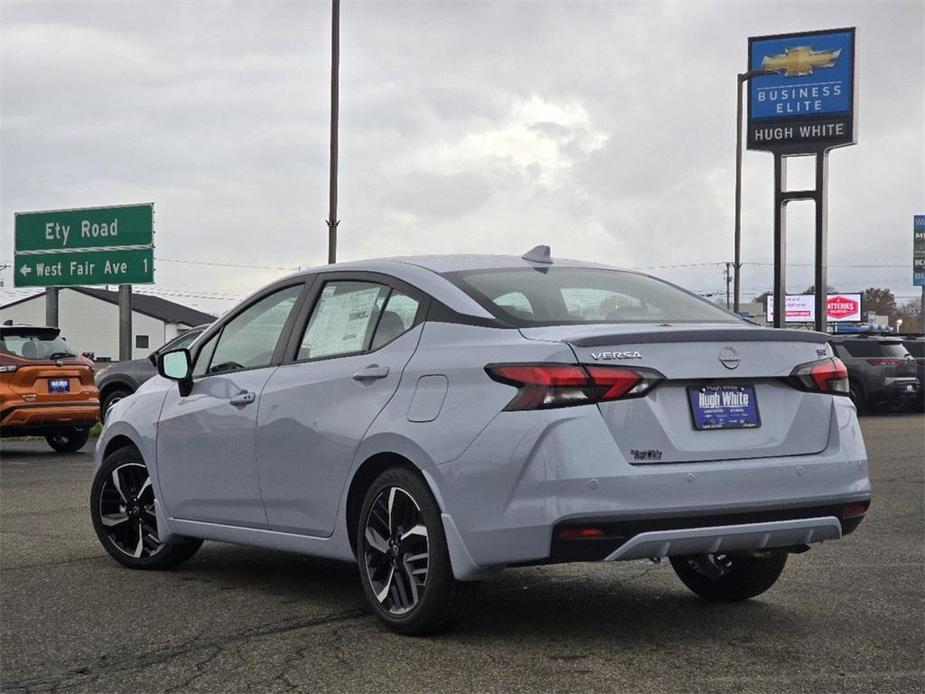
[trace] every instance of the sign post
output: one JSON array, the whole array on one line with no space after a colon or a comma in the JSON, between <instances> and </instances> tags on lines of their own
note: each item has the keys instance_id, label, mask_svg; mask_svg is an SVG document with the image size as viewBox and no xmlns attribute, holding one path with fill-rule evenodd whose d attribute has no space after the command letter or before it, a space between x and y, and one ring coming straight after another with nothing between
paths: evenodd
<instances>
[{"instance_id":1,"label":"sign post","mask_svg":"<svg viewBox=\"0 0 925 694\"><path fill-rule=\"evenodd\" d=\"M922 331L925 332L925 215L915 215L913 226L913 285L922 287L922 293L920 310L922 323Z\"/></svg>"},{"instance_id":2,"label":"sign post","mask_svg":"<svg viewBox=\"0 0 925 694\"><path fill-rule=\"evenodd\" d=\"M751 80L749 87L747 149L771 152L774 156L774 295L777 305L784 305L786 290L786 205L795 200L812 200L815 204L815 329L821 331L826 329L827 243L827 163L829 149L856 144L855 85L856 81L855 28L765 36L749 38L748 65L750 71L763 71ZM813 189L796 191L786 190L786 157L813 155L815 162L815 184ZM784 327L783 311L774 314L774 327Z\"/></svg>"},{"instance_id":3,"label":"sign post","mask_svg":"<svg viewBox=\"0 0 925 694\"><path fill-rule=\"evenodd\" d=\"M46 322L51 325L58 325L58 288L64 286L104 284L120 285L120 359L131 359L131 284L154 283L153 203L133 205L16 213L15 221L14 287L46 287Z\"/></svg>"}]
</instances>

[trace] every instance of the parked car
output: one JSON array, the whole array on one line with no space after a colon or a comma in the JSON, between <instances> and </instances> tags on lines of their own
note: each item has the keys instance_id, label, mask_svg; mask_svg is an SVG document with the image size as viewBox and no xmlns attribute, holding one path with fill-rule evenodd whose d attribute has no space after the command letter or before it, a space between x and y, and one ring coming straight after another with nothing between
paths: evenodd
<instances>
[{"instance_id":1,"label":"parked car","mask_svg":"<svg viewBox=\"0 0 925 694\"><path fill-rule=\"evenodd\" d=\"M917 375L920 382L920 388L912 407L918 411L925 411L925 336L921 335L905 335L902 339L903 345L915 360L917 367Z\"/></svg>"},{"instance_id":2,"label":"parked car","mask_svg":"<svg viewBox=\"0 0 925 694\"><path fill-rule=\"evenodd\" d=\"M860 412L882 409L902 409L909 406L919 394L921 385L917 376L916 364L899 337L879 334L858 334L854 335L832 335L830 339L836 355L843 361L848 370L851 397Z\"/></svg>"},{"instance_id":3,"label":"parked car","mask_svg":"<svg viewBox=\"0 0 925 694\"><path fill-rule=\"evenodd\" d=\"M156 359L159 352L189 347L208 325L206 324L189 329L165 344L144 358L114 363L98 371L96 375L96 383L100 392L101 410L101 418L104 422L108 412L114 404L134 393L140 385L157 374Z\"/></svg>"},{"instance_id":4,"label":"parked car","mask_svg":"<svg viewBox=\"0 0 925 694\"><path fill-rule=\"evenodd\" d=\"M837 539L857 528L869 504L867 455L848 390L847 371L819 332L760 328L673 285L643 274L573 261L553 261L544 246L522 256L437 256L331 265L283 278L258 292L208 328L192 347L159 353L158 376L112 408L98 446L90 509L98 538L115 561L136 569L165 569L189 559L207 538L358 562L361 586L374 614L400 633L428 633L446 628L460 618L476 582L509 566L667 557L684 585L708 600L738 601L761 594L777 581L791 552L804 552L810 543Z\"/></svg>"},{"instance_id":5,"label":"parked car","mask_svg":"<svg viewBox=\"0 0 925 694\"><path fill-rule=\"evenodd\" d=\"M0 433L1 437L44 436L49 445L58 452L76 452L87 442L90 428L99 420L99 400L93 377L92 362L77 354L61 336L59 328L6 324L0 327Z\"/></svg>"}]
</instances>

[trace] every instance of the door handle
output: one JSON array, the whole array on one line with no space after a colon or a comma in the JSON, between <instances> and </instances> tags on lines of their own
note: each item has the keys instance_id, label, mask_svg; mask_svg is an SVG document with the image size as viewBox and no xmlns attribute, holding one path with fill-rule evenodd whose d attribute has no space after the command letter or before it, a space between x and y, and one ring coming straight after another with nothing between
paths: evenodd
<instances>
[{"instance_id":1,"label":"door handle","mask_svg":"<svg viewBox=\"0 0 925 694\"><path fill-rule=\"evenodd\" d=\"M242 391L230 399L230 404L237 406L243 406L254 402L256 398L256 394L254 392Z\"/></svg>"},{"instance_id":2,"label":"door handle","mask_svg":"<svg viewBox=\"0 0 925 694\"><path fill-rule=\"evenodd\" d=\"M360 381L377 379L381 379L387 377L389 373L389 367L372 364L358 371L353 375L353 379Z\"/></svg>"}]
</instances>

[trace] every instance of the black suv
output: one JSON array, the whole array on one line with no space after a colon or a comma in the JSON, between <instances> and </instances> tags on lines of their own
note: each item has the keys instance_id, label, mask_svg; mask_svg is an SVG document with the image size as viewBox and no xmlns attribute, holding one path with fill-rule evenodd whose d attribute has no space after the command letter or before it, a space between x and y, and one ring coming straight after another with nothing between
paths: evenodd
<instances>
[{"instance_id":1,"label":"black suv","mask_svg":"<svg viewBox=\"0 0 925 694\"><path fill-rule=\"evenodd\" d=\"M830 340L836 355L845 363L848 371L851 397L860 412L877 408L882 408L894 410L909 407L917 398L921 387L917 374L915 361L898 337L870 334L854 335L831 335Z\"/></svg>"},{"instance_id":2,"label":"black suv","mask_svg":"<svg viewBox=\"0 0 925 694\"><path fill-rule=\"evenodd\" d=\"M189 347L209 324L205 324L189 329L153 352L146 358L115 363L102 369L96 373L96 385L100 392L101 421L105 421L106 414L115 403L135 392L140 385L157 374L156 359L159 352Z\"/></svg>"},{"instance_id":3,"label":"black suv","mask_svg":"<svg viewBox=\"0 0 925 694\"><path fill-rule=\"evenodd\" d=\"M903 344L915 360L917 365L917 373L920 383L920 388L915 406L915 409L919 411L925 411L925 335L903 335L902 340Z\"/></svg>"}]
</instances>

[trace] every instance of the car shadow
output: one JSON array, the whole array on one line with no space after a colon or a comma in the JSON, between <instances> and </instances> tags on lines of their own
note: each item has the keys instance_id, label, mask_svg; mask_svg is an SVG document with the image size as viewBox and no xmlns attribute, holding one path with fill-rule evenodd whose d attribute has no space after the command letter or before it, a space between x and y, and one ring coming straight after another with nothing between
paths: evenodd
<instances>
[{"instance_id":1,"label":"car shadow","mask_svg":"<svg viewBox=\"0 0 925 694\"><path fill-rule=\"evenodd\" d=\"M741 603L709 603L688 592L665 563L657 567L641 562L623 566L596 564L568 566L567 573L556 567L513 568L481 583L460 626L437 638L468 643L472 637L514 639L521 643L540 642L580 635L580 640L605 639L611 645L665 647L674 639L733 638L730 625L747 623L761 627L735 637L737 647L748 648L752 640L757 645L769 634L782 634L799 628L799 614L783 605L759 598ZM338 610L356 610L371 614L364 600L356 566L348 563L302 556L283 552L209 543L199 555L175 572L180 581L201 581L219 590L244 590L266 594L279 602L297 604L303 600L320 601Z\"/></svg>"},{"instance_id":2,"label":"car shadow","mask_svg":"<svg viewBox=\"0 0 925 694\"><path fill-rule=\"evenodd\" d=\"M70 462L93 461L95 440L90 442L77 452L71 453L66 453L57 452L50 448L43 439L12 439L4 440L0 446L0 458L5 462L19 462L43 458L47 459L52 458Z\"/></svg>"}]
</instances>

